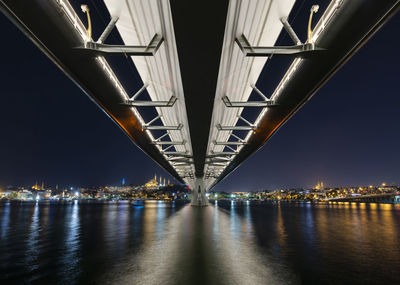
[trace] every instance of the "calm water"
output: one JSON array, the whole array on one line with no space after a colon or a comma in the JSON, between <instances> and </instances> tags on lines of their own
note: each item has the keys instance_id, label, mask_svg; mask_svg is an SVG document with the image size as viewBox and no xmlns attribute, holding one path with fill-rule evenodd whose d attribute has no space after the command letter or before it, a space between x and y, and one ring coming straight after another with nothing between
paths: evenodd
<instances>
[{"instance_id":1,"label":"calm water","mask_svg":"<svg viewBox=\"0 0 400 285\"><path fill-rule=\"evenodd\" d=\"M0 203L0 283L97 284L349 284L400 284L400 205L358 204L344 204L314 205L306 203L240 203L222 202L206 208L194 208L189 205L147 201L143 207L135 207L127 203L90 202L80 203Z\"/></svg>"}]
</instances>

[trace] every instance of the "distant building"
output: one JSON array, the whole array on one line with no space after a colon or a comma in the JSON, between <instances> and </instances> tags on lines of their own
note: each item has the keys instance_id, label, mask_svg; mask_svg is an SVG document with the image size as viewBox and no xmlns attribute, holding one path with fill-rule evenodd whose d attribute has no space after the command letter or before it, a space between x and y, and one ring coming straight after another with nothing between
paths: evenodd
<instances>
[{"instance_id":1,"label":"distant building","mask_svg":"<svg viewBox=\"0 0 400 285\"><path fill-rule=\"evenodd\" d=\"M157 190L161 187L162 187L166 186L165 182L166 182L165 178L159 177L159 182L157 181L157 177L155 174L154 178L153 178L143 185L143 187L147 190Z\"/></svg>"},{"instance_id":2,"label":"distant building","mask_svg":"<svg viewBox=\"0 0 400 285\"><path fill-rule=\"evenodd\" d=\"M157 176L155 175L153 179L150 180L146 183L145 183L144 187L148 190L154 190L158 188L159 186L158 182L157 181Z\"/></svg>"},{"instance_id":3,"label":"distant building","mask_svg":"<svg viewBox=\"0 0 400 285\"><path fill-rule=\"evenodd\" d=\"M323 190L324 188L324 184L321 180L321 182L317 182L319 183L315 186L314 185L314 189L319 190Z\"/></svg>"},{"instance_id":4,"label":"distant building","mask_svg":"<svg viewBox=\"0 0 400 285\"><path fill-rule=\"evenodd\" d=\"M31 187L33 190L45 190L44 182L43 181L41 185L38 185L37 180L35 184L35 185Z\"/></svg>"}]
</instances>

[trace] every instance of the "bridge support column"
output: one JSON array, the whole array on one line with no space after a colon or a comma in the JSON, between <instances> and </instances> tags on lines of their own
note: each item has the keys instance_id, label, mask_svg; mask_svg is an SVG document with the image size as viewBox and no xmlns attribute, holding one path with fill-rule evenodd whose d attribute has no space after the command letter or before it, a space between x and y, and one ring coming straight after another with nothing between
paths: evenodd
<instances>
[{"instance_id":1,"label":"bridge support column","mask_svg":"<svg viewBox=\"0 0 400 285\"><path fill-rule=\"evenodd\" d=\"M196 177L196 182L195 180L194 186L192 192L192 196L191 205L193 206L197 206L201 207L208 206L208 200L206 196L206 190L204 186L204 181L203 177Z\"/></svg>"}]
</instances>

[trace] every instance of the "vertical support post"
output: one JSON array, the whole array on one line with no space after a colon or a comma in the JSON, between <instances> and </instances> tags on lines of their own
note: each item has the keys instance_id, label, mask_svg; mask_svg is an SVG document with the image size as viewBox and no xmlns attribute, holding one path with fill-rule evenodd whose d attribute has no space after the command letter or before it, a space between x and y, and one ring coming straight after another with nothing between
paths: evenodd
<instances>
[{"instance_id":1,"label":"vertical support post","mask_svg":"<svg viewBox=\"0 0 400 285\"><path fill-rule=\"evenodd\" d=\"M192 190L192 196L191 205L194 206L203 207L208 206L208 200L206 196L206 190L204 186L204 177L196 177L196 178L193 189Z\"/></svg>"}]
</instances>

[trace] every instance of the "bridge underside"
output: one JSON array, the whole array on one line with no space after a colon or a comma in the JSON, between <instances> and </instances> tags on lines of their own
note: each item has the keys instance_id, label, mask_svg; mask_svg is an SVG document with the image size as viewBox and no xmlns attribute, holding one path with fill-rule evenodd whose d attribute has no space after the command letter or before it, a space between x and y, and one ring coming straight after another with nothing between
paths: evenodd
<instances>
[{"instance_id":1,"label":"bridge underside","mask_svg":"<svg viewBox=\"0 0 400 285\"><path fill-rule=\"evenodd\" d=\"M189 121L190 134L192 138L193 156L196 177L203 177L211 121L221 55L229 1L225 0L213 1L215 0L195 1L176 0L178 1L171 1L171 6L176 40L179 53L179 58L186 104L187 113Z\"/></svg>"},{"instance_id":2,"label":"bridge underside","mask_svg":"<svg viewBox=\"0 0 400 285\"><path fill-rule=\"evenodd\" d=\"M150 0L104 1L110 17L110 27L117 29L123 41L117 47L92 38L86 30L85 15L66 0L0 0L0 9L123 130L135 144L180 182L189 184L193 190L193 204L203 205L207 203L205 192L217 184L266 143L270 137L310 99L357 51L387 21L399 10L400 0L372 0L367 3L363 0L333 0L324 8L308 39L299 39L290 28L291 12L296 0L269 0L259 1L219 0L190 1L178 0L164 1ZM127 91L108 63L109 54L124 56L132 61L143 82L135 94ZM289 57L291 64L279 83L270 95L256 88L269 79L260 76L266 62L273 56ZM290 47L274 47L284 26L294 42ZM247 109L259 108L255 121L244 117ZM144 108L151 109L153 117L146 118ZM260 100L250 100L251 95L256 93ZM143 100L143 94L147 95L148 100Z\"/></svg>"}]
</instances>

